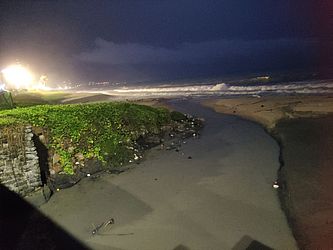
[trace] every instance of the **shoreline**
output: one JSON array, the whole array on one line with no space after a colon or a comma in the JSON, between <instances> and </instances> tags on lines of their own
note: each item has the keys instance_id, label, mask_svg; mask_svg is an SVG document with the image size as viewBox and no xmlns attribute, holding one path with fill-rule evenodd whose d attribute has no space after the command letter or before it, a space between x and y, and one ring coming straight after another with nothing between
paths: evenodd
<instances>
[{"instance_id":1,"label":"shoreline","mask_svg":"<svg viewBox=\"0 0 333 250\"><path fill-rule=\"evenodd\" d=\"M310 96L300 97L288 96L283 97L246 98L220 99L202 101L204 105L212 108L217 112L238 116L255 122L261 125L264 129L277 143L280 149L279 159L280 167L278 171L278 181L279 189L278 194L281 208L284 212L300 249L327 249L333 246L333 222L328 218L333 218L333 214L326 211L333 208L333 198L329 193L330 184L317 176L333 176L333 170L326 166L330 161L329 155L333 153L332 137L333 133L326 129L326 135L321 131L324 126L333 127L333 100L331 96ZM326 155L321 155L320 162L316 154L322 150L326 151ZM270 114L263 110L267 105L270 109ZM312 218L313 212L317 217Z\"/></svg>"},{"instance_id":2,"label":"shoreline","mask_svg":"<svg viewBox=\"0 0 333 250\"><path fill-rule=\"evenodd\" d=\"M41 207L42 212L55 221L82 242L95 249L102 249L107 246L122 249L154 249L158 246L168 249L176 249L180 246L192 249L242 249L252 246L280 249L295 249L296 245L275 193L271 186L271 182L276 179L276 170L278 166L276 159L278 148L274 140L257 125L252 122L230 116L224 116L203 107L199 103L179 100L167 102L181 112L185 111L199 117L207 117L206 124L199 138L191 138L178 149L162 152L158 149L152 150L146 160L132 170L116 176L101 176L97 182L92 178L87 178L71 188L59 192L47 203ZM100 235L91 235L91 223L97 225L113 217L115 223L110 230ZM114 237L119 234L128 234L124 237Z\"/></svg>"},{"instance_id":3,"label":"shoreline","mask_svg":"<svg viewBox=\"0 0 333 250\"><path fill-rule=\"evenodd\" d=\"M331 142L333 141L333 114L321 117L313 118L306 118L280 121L276 128L276 132L282 138L284 166L279 170L279 177L281 188L279 193L282 203L289 218L289 222L294 229L295 236L301 249L331 249L333 246L333 227L332 223L333 213L333 198L331 191L333 187L329 178L333 175L333 171L330 166L332 159L333 146Z\"/></svg>"},{"instance_id":4,"label":"shoreline","mask_svg":"<svg viewBox=\"0 0 333 250\"><path fill-rule=\"evenodd\" d=\"M333 112L333 95L317 96L293 96L276 96L250 97L220 98L212 98L202 101L202 104L207 107L213 108L217 112L239 116L249 120L251 120L262 125L269 130L273 129L279 121L286 119L307 118L311 118L323 116Z\"/></svg>"},{"instance_id":5,"label":"shoreline","mask_svg":"<svg viewBox=\"0 0 333 250\"><path fill-rule=\"evenodd\" d=\"M225 231L225 223L233 225L231 231L232 240L220 241L211 226L215 223L207 224L206 220L212 218L207 214L205 220L200 221L200 225L214 236L214 248L220 244L230 247L249 243L246 237L251 236L253 243L258 241L270 247L289 244L290 249L294 249L296 244L291 232L294 227L290 221L287 209L283 209L281 189L277 193L272 187L273 182L278 179L282 182L281 171L283 163L283 144L273 134L279 119L286 114L286 118L295 117L310 117L314 115L308 110L314 108L306 105L293 97L283 104L283 97L247 98L237 98L205 100L202 106L195 100L191 101L180 99L154 99L132 100L131 102L155 106L162 106L190 113L199 111L211 118L210 127L204 134L212 136L212 140L201 149L199 144L192 145L188 144L185 148L192 149L195 153L188 154L178 167L171 170L167 162L173 162L179 158L171 155L172 151L167 152L163 157L170 157L169 161L151 159L145 162L141 166L116 177L116 185L109 188L106 184L111 181L106 175L100 179L107 182L100 183L96 191L105 189L110 191L97 193L95 197L81 197L88 200L93 199L97 205L100 201L96 198L103 194L114 193L121 202L120 207L107 203L102 206L114 207L116 213L128 200L135 203L149 218L157 212L159 216L151 223L155 227L160 219L165 217L165 213L159 213L160 209L155 200L151 200L145 189L168 177L177 178L182 184L185 175L191 175L186 179L192 188L185 187L185 193L176 181L174 193L168 191L170 187L163 182L159 192L167 192L170 200L176 200L179 207L173 208L179 216L183 216L184 205L190 212L187 216L193 222L197 221L197 215L202 213L202 207L205 202L206 210L214 209L215 216L220 215L223 222L219 227L222 234L229 233L229 230ZM96 178L87 178L72 189L57 193L58 201L51 201L59 210L52 210L51 204L45 204L42 209L71 232L75 232L79 239L88 242L93 239L87 238L87 225L94 221L86 221L85 216L93 216L98 223L103 220L102 215L107 216L105 209L99 209L101 215L74 213L74 208L79 202L71 199L77 195L82 196L80 189ZM139 221L128 223L123 214L118 214L121 220L125 220L125 224L120 220L120 227L132 229L137 222L145 224L145 217L141 218L141 212L129 209L127 213L139 217ZM196 162L195 154L201 154L206 152L208 147L214 153L218 147L221 152L210 156L204 161L198 159L195 170L192 165ZM61 218L71 214L75 216L82 216L83 224L72 221L73 225L69 225ZM144 185L137 181L145 171L142 167L148 168L152 172ZM226 113L232 116L221 116L210 110L207 106L218 112ZM316 115L323 115L326 111L318 104L319 111ZM190 198L195 205L187 207L185 201ZM175 223L168 225L179 229L185 225ZM60 204L69 204L74 207L68 211ZM219 204L218 209L225 207L222 211L215 211L217 200ZM202 194L202 198L190 195L198 192ZM195 231L198 237L206 240L199 231ZM165 208L169 208L169 204L159 201ZM249 210L247 214L238 213L244 209ZM125 192L120 192L118 198L119 187L118 183ZM194 187L199 183L205 190ZM223 104L226 100L229 104L223 109ZM103 239L99 239L94 243L103 243ZM154 168L150 167L151 161L155 162ZM277 116L272 112L277 107ZM220 139L216 140L215 135L220 135ZM247 112L250 106L253 113ZM63 199L67 200L65 195L69 195L67 203ZM236 184L239 190L233 190ZM156 193L157 201L160 195ZM265 119L267 114L272 115ZM328 96L327 103L331 101ZM193 236L188 235L188 240ZM179 170L183 177L179 176ZM118 224L118 216L115 223ZM183 221L186 225L189 221ZM296 109L298 113L293 114ZM206 170L205 164L209 166ZM233 116L240 116L240 119ZM258 211L262 216L257 215Z\"/></svg>"}]
</instances>

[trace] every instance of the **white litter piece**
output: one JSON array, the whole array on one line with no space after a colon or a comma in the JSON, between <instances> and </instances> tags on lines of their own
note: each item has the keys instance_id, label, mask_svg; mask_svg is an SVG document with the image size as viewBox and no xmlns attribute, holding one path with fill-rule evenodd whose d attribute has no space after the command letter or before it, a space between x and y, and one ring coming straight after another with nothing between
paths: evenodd
<instances>
[{"instance_id":1,"label":"white litter piece","mask_svg":"<svg viewBox=\"0 0 333 250\"><path fill-rule=\"evenodd\" d=\"M272 186L275 190L276 189L280 187L279 186L277 182L275 181Z\"/></svg>"}]
</instances>

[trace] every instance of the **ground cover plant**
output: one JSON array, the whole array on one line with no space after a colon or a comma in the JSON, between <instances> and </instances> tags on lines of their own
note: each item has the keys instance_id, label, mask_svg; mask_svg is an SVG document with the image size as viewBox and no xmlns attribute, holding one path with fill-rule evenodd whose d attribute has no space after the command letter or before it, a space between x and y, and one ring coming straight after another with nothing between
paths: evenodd
<instances>
[{"instance_id":1,"label":"ground cover plant","mask_svg":"<svg viewBox=\"0 0 333 250\"><path fill-rule=\"evenodd\" d=\"M130 145L142 135L147 134L157 134L161 131L161 127L170 123L175 115L172 115L167 109L127 103L115 102L107 103L82 104L64 105L41 105L0 111L0 127L16 125L31 125L35 127L47 128L50 132L50 139L47 148L52 151L60 157L60 163L65 173L69 174L73 174L75 169L75 155L80 154L86 159L97 159L105 164L112 162L115 166L127 161L133 157L133 152ZM180 119L180 115L177 115L177 119Z\"/></svg>"}]
</instances>

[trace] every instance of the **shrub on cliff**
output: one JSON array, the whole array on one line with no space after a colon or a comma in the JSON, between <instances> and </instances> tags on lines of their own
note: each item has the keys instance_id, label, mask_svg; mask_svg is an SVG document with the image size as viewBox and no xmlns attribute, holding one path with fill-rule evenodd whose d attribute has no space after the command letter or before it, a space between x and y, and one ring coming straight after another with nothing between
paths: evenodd
<instances>
[{"instance_id":1,"label":"shrub on cliff","mask_svg":"<svg viewBox=\"0 0 333 250\"><path fill-rule=\"evenodd\" d=\"M141 134L159 133L162 126L166 125L172 121L170 113L167 109L161 108L154 108L141 105L125 103L99 103L95 104L59 105L44 105L0 111L0 126L8 126L16 124L29 125L46 128L51 132L50 143L46 146L59 156L59 160L64 172L70 174L74 173L75 159L82 156L86 159L97 159L105 163L108 161L115 165L128 161L133 153L130 149L133 142L139 138Z\"/></svg>"}]
</instances>

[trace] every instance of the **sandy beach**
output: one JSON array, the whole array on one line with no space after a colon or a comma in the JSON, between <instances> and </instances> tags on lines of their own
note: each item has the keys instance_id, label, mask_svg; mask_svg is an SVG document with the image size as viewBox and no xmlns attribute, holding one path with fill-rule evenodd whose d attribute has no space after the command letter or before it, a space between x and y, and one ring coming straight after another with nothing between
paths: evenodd
<instances>
[{"instance_id":1,"label":"sandy beach","mask_svg":"<svg viewBox=\"0 0 333 250\"><path fill-rule=\"evenodd\" d=\"M270 129L274 128L278 121L285 119L304 118L308 117L311 118L325 115L333 112L333 96L267 96L261 97L221 98L210 99L203 101L203 105L213 108L215 111L227 114L237 115L262 124L265 128Z\"/></svg>"},{"instance_id":2,"label":"sandy beach","mask_svg":"<svg viewBox=\"0 0 333 250\"><path fill-rule=\"evenodd\" d=\"M204 103L219 112L237 115L257 122L263 125L281 144L281 168L279 172L280 198L283 208L287 216L300 249L331 249L333 245L332 213L333 209L332 182L333 170L331 166L333 149L333 125L332 121L333 105L333 96L286 96L282 97L244 98L219 99L206 101Z\"/></svg>"},{"instance_id":3,"label":"sandy beach","mask_svg":"<svg viewBox=\"0 0 333 250\"><path fill-rule=\"evenodd\" d=\"M281 168L279 180L283 181L281 192L281 199L289 218L290 223L294 229L293 231L301 249L333 249L333 197L332 193L333 187L332 183L333 171L332 167L333 157L333 115L317 118L306 118L284 121L277 124L275 131L278 136L282 139L282 155L285 165Z\"/></svg>"},{"instance_id":4,"label":"sandy beach","mask_svg":"<svg viewBox=\"0 0 333 250\"><path fill-rule=\"evenodd\" d=\"M148 0L126 1L32 1L0 0L0 250L52 250L56 249L133 250L333 250L333 0L317 1L204 1Z\"/></svg>"},{"instance_id":5,"label":"sandy beach","mask_svg":"<svg viewBox=\"0 0 333 250\"><path fill-rule=\"evenodd\" d=\"M245 249L250 246L265 249L297 249L296 244L279 203L277 192L271 185L277 178L279 150L278 144L269 136L261 126L234 116L220 115L196 102L174 101L167 104L178 110L205 118L206 124L199 138L186 140L179 151L154 149L150 151L144 162L132 169L117 176L105 174L95 178L86 178L73 187L57 192L48 203L40 207L41 211L84 244L94 249ZM115 224L103 228L96 234L92 234L93 228L110 219L114 219Z\"/></svg>"}]
</instances>

